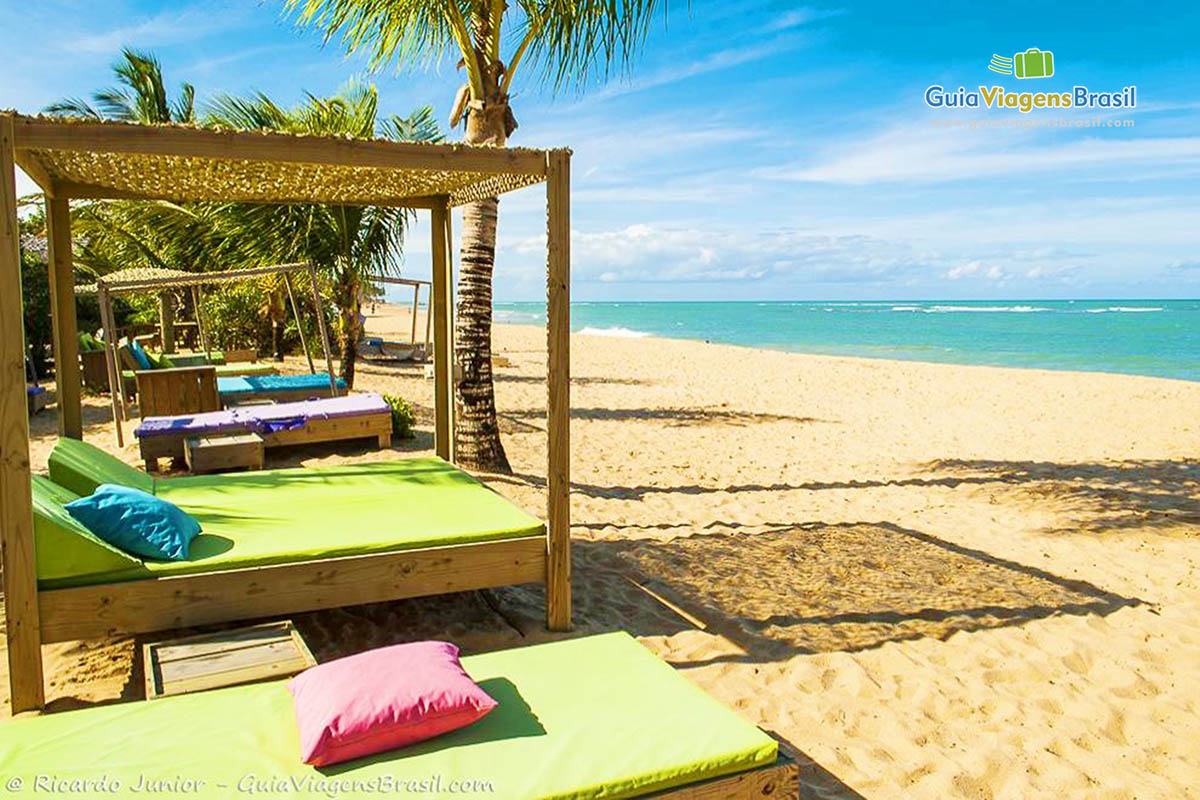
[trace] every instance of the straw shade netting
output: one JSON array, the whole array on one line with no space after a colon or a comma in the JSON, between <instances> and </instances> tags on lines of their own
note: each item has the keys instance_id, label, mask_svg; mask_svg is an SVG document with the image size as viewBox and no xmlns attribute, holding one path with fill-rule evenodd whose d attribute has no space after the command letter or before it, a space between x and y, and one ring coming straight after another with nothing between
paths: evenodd
<instances>
[{"instance_id":1,"label":"straw shade netting","mask_svg":"<svg viewBox=\"0 0 1200 800\"><path fill-rule=\"evenodd\" d=\"M335 138L39 117L0 111L0 383L0 535L13 712L39 707L43 700L38 603L23 362L24 351L15 180L15 166L20 166L45 192L60 434L82 439L82 422L69 201L101 198L154 200L386 205L431 211L432 299L435 388L435 450L448 460L453 453L451 208L539 183L546 184L547 213L548 471L546 586L548 625L562 630L570 621L568 484L569 326L569 152Z\"/></svg>"}]
</instances>

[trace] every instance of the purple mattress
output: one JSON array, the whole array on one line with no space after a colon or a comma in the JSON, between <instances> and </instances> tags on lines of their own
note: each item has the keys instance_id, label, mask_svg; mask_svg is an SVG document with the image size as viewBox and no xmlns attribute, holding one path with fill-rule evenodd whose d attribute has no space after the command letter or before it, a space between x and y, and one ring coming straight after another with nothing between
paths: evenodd
<instances>
[{"instance_id":1,"label":"purple mattress","mask_svg":"<svg viewBox=\"0 0 1200 800\"><path fill-rule=\"evenodd\" d=\"M247 431L262 434L266 434L303 427L309 420L358 416L367 414L389 412L389 407L377 393L362 393L333 398L317 399L277 404L238 407L231 409L187 415L148 417L143 419L134 432L140 438L169 435L194 436Z\"/></svg>"}]
</instances>

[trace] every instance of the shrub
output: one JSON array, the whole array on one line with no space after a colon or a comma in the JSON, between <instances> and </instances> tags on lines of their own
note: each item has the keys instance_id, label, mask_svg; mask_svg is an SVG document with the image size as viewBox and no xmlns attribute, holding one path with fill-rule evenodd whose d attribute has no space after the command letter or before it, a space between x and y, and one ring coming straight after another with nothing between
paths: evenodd
<instances>
[{"instance_id":1,"label":"shrub","mask_svg":"<svg viewBox=\"0 0 1200 800\"><path fill-rule=\"evenodd\" d=\"M409 439L414 437L412 428L415 423L415 415L409 403L404 399L394 395L384 394L383 398L390 408L391 412L393 434L402 439Z\"/></svg>"}]
</instances>

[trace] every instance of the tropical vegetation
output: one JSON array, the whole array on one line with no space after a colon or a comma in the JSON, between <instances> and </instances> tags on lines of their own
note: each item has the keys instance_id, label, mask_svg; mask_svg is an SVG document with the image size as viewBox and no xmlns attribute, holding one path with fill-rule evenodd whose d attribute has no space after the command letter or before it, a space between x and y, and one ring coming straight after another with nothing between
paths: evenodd
<instances>
[{"instance_id":1,"label":"tropical vegetation","mask_svg":"<svg viewBox=\"0 0 1200 800\"><path fill-rule=\"evenodd\" d=\"M72 210L76 267L92 276L137 266L190 270L216 270L295 261L311 262L320 272L323 293L330 292L336 310L335 329L343 378L353 386L358 341L362 333L361 301L373 293L368 276L395 272L409 216L403 209L377 207L224 203L186 203L114 200L77 204ZM438 142L442 136L428 106L406 116L382 116L375 87L352 83L332 97L307 96L301 104L288 109L261 93L250 97L218 96L197 113L194 88L185 83L177 99L168 99L160 63L153 55L127 48L113 68L120 85L93 93L91 102L70 98L49 106L46 112L145 123L184 122L238 129ZM283 280L267 278L251 288L234 286L209 293L202 305L211 328L218 332L217 346L252 346L281 357L300 334L290 317ZM131 320L149 322L157 313L157 298L132 299ZM311 297L311 290L298 280L293 287L299 301ZM168 302L187 306L190 296L168 297Z\"/></svg>"},{"instance_id":2,"label":"tropical vegetation","mask_svg":"<svg viewBox=\"0 0 1200 800\"><path fill-rule=\"evenodd\" d=\"M284 0L286 10L296 14L300 23L320 31L327 42L337 37L349 52L368 52L373 67L431 61L448 51L457 53L467 78L454 99L450 120L451 126L464 122L466 143L504 145L518 127L511 105L515 75L531 72L555 88L584 84L588 79L628 63L641 47L659 2L655 0L572 0L371 0ZM497 423L491 365L492 290L498 198L490 198L464 207L455 332L456 400L455 454L457 462L472 468L510 472Z\"/></svg>"}]
</instances>

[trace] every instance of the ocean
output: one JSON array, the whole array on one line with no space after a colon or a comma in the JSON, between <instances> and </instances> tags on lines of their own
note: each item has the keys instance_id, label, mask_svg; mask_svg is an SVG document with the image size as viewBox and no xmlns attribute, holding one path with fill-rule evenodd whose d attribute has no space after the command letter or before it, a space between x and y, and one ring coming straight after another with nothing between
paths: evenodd
<instances>
[{"instance_id":1,"label":"ocean","mask_svg":"<svg viewBox=\"0 0 1200 800\"><path fill-rule=\"evenodd\" d=\"M807 353L966 364L1121 373L1200 381L1200 300L1110 300L1046 301L725 302L581 302L572 304L572 330L587 335L627 337L654 336L698 340ZM538 303L497 303L497 322L545 323L545 306Z\"/></svg>"}]
</instances>

